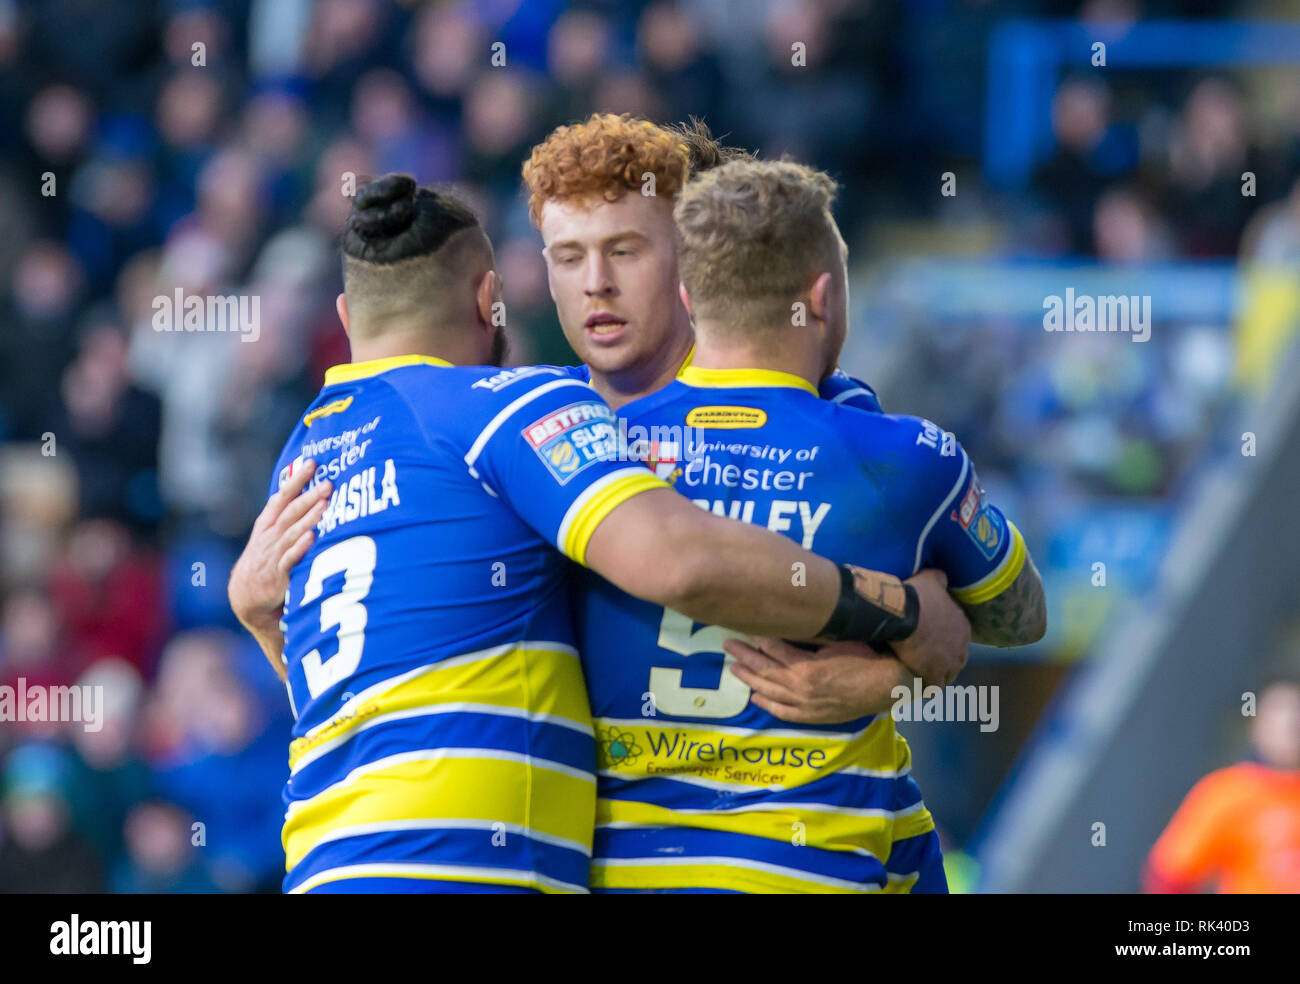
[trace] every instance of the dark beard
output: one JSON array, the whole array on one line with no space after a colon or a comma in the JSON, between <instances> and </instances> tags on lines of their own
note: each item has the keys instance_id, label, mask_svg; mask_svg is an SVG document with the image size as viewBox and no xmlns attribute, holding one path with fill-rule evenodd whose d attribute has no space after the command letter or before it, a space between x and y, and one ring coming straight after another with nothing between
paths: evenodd
<instances>
[{"instance_id":1,"label":"dark beard","mask_svg":"<svg viewBox=\"0 0 1300 984\"><path fill-rule=\"evenodd\" d=\"M493 336L489 358L489 364L496 367L503 366L510 349L509 340L504 327L499 327Z\"/></svg>"}]
</instances>

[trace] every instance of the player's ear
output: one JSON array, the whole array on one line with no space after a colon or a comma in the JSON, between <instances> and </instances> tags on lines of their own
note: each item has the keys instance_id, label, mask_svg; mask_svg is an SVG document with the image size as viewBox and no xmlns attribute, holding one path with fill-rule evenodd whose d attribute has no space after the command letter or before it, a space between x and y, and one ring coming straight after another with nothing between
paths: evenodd
<instances>
[{"instance_id":1,"label":"player's ear","mask_svg":"<svg viewBox=\"0 0 1300 984\"><path fill-rule=\"evenodd\" d=\"M694 314L686 286L683 282L679 281L679 296L684 307L689 317L694 323Z\"/></svg>"},{"instance_id":2,"label":"player's ear","mask_svg":"<svg viewBox=\"0 0 1300 984\"><path fill-rule=\"evenodd\" d=\"M493 326L493 305L500 299L501 283L499 276L495 270L488 270L479 281L475 293L476 308L483 325L489 327Z\"/></svg>"},{"instance_id":3,"label":"player's ear","mask_svg":"<svg viewBox=\"0 0 1300 984\"><path fill-rule=\"evenodd\" d=\"M340 293L336 299L336 310L346 334L350 332L348 311L346 301L346 297L344 293Z\"/></svg>"},{"instance_id":4,"label":"player's ear","mask_svg":"<svg viewBox=\"0 0 1300 984\"><path fill-rule=\"evenodd\" d=\"M828 272L824 272L817 277L810 291L809 300L809 309L814 318L824 323L827 319L830 308L832 284L832 275Z\"/></svg>"}]
</instances>

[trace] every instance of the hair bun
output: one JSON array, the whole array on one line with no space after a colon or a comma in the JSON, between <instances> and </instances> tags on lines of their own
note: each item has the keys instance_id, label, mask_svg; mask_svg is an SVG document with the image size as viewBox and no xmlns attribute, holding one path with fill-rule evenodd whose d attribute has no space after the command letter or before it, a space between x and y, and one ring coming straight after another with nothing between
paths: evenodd
<instances>
[{"instance_id":1,"label":"hair bun","mask_svg":"<svg viewBox=\"0 0 1300 984\"><path fill-rule=\"evenodd\" d=\"M363 239L370 240L392 238L406 231L415 221L417 184L412 176L404 174L389 174L367 184L357 195L353 205L353 226Z\"/></svg>"}]
</instances>

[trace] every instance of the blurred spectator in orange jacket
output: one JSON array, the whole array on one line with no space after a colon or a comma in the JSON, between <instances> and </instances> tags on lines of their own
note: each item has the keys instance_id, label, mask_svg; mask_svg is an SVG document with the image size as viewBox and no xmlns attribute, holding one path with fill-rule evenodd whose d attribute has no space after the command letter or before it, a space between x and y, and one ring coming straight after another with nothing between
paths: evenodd
<instances>
[{"instance_id":1,"label":"blurred spectator in orange jacket","mask_svg":"<svg viewBox=\"0 0 1300 984\"><path fill-rule=\"evenodd\" d=\"M1261 690L1250 736L1258 761L1245 762L1210 773L1192 789L1153 848L1144 875L1144 891L1156 893L1195 892L1208 885L1223 894L1300 893L1300 679L1275 679Z\"/></svg>"}]
</instances>

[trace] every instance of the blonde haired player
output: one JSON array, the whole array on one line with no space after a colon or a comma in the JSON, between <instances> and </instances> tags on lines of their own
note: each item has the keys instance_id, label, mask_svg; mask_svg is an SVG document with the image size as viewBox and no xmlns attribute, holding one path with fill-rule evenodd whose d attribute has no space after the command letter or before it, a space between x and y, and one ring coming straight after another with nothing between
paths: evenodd
<instances>
[{"instance_id":1,"label":"blonde haired player","mask_svg":"<svg viewBox=\"0 0 1300 984\"><path fill-rule=\"evenodd\" d=\"M630 426L667 427L685 421L703 432L670 475L676 489L704 509L761 525L850 563L908 577L925 566L942 570L981 642L1006 646L1035 642L1046 630L1042 586L1019 532L987 498L963 449L927 420L859 412L818 398L817 385L834 367L847 332L846 250L829 210L836 186L826 175L793 163L732 162L712 170L680 191L675 209L683 303L694 315L696 348L692 362L667 386L621 407ZM579 641L597 728L600 775L592 888L611 890L869 892L946 891L937 836L910 770L910 754L883 702L868 713L790 725L780 719L803 695L753 702L749 690L783 669L785 649L769 657L718 625L704 625L670 608L642 602L595 578L585 578Z\"/></svg>"},{"instance_id":2,"label":"blonde haired player","mask_svg":"<svg viewBox=\"0 0 1300 984\"><path fill-rule=\"evenodd\" d=\"M871 574L871 590L896 592L904 603L881 606L857 591L853 574L766 532L701 514L675 495L648 469L619 456L611 410L587 384L545 367L503 371L489 364L500 348L501 329L491 316L498 282L491 247L472 213L455 200L418 187L408 175L389 175L368 185L355 199L343 240L345 292L338 303L355 362L333 368L280 454L268 507L231 583L231 603L286 681L295 719L285 800L286 892L586 891L594 793L592 728L573 641L566 560L592 567L639 595L752 630L868 641L917 635L920 595L894 578ZM807 581L790 580L792 565L807 569Z\"/></svg>"}]
</instances>

